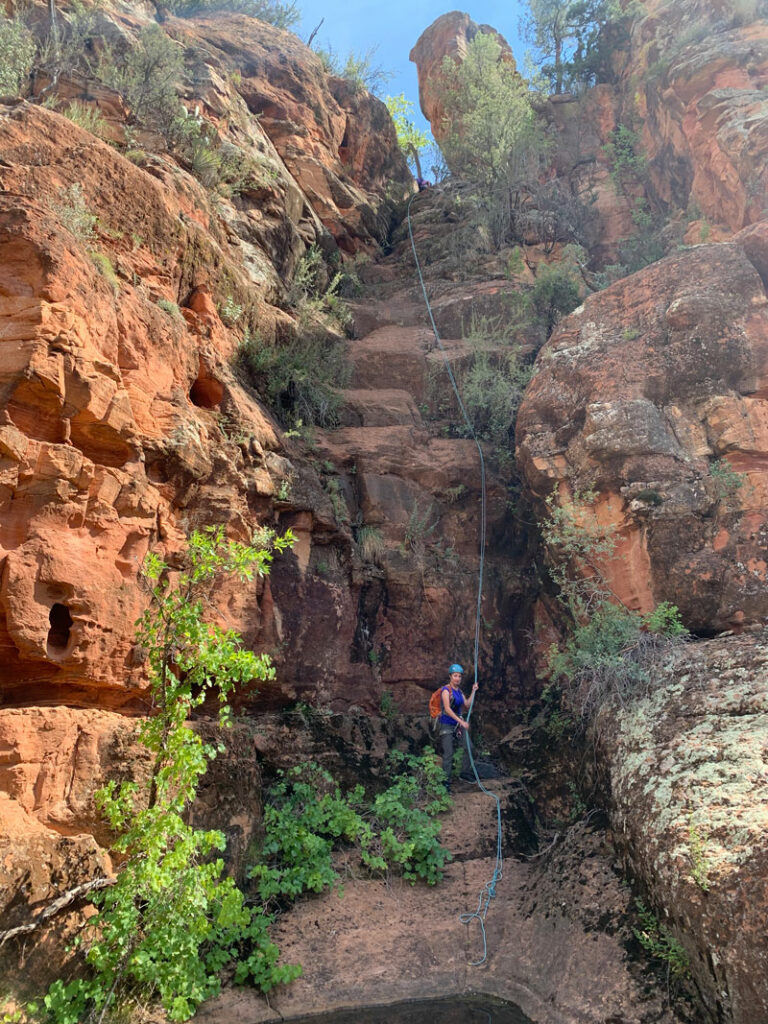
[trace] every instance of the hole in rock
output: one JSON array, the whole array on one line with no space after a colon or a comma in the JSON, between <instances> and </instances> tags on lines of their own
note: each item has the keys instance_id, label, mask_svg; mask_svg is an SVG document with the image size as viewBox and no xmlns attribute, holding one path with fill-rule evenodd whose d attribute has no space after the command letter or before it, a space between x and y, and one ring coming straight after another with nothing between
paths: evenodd
<instances>
[{"instance_id":1,"label":"hole in rock","mask_svg":"<svg viewBox=\"0 0 768 1024\"><path fill-rule=\"evenodd\" d=\"M189 394L191 402L197 407L209 409L216 408L222 400L224 392L224 386L217 380L210 377L201 377L196 379L191 388Z\"/></svg>"},{"instance_id":2,"label":"hole in rock","mask_svg":"<svg viewBox=\"0 0 768 1024\"><path fill-rule=\"evenodd\" d=\"M49 615L50 626L47 643L49 654L61 654L65 652L69 644L70 638L70 633L73 621L67 606L57 602L51 608Z\"/></svg>"}]
</instances>

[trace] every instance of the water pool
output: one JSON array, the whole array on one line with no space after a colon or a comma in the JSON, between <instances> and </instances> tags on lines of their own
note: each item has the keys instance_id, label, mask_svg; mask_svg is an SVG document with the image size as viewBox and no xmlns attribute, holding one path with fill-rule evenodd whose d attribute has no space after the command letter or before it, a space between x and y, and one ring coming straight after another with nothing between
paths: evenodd
<instances>
[{"instance_id":1,"label":"water pool","mask_svg":"<svg viewBox=\"0 0 768 1024\"><path fill-rule=\"evenodd\" d=\"M363 1008L289 1019L285 1024L535 1024L516 1005L480 995L437 1000L404 1002L387 1006Z\"/></svg>"}]
</instances>

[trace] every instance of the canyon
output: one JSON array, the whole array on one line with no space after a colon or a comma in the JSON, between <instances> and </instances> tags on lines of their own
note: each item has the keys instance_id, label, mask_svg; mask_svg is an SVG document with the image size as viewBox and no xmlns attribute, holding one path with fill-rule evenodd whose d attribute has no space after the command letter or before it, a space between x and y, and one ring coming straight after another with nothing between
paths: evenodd
<instances>
[{"instance_id":1,"label":"canyon","mask_svg":"<svg viewBox=\"0 0 768 1024\"><path fill-rule=\"evenodd\" d=\"M208 186L149 129L136 127L119 92L74 71L58 76L54 108L39 102L51 82L36 75L25 96L0 103L0 912L5 930L33 922L57 897L116 870L93 793L110 778L147 776L135 726L150 710L145 653L135 643L135 623L148 602L140 567L149 550L173 562L190 530L216 524L244 543L260 525L296 536L267 577L217 590L215 617L274 660L277 679L237 698L237 720L206 777L192 817L227 834L227 868L241 879L262 829L264 794L278 770L315 759L344 781L380 783L387 749L419 750L427 740L426 702L450 661L473 662L481 496L488 510L479 649L478 740L500 766L506 866L488 917L488 963L468 968L480 936L457 922L493 870L494 806L482 793L460 784L442 834L454 858L438 888L353 876L338 890L304 900L277 922L276 938L286 959L304 964L304 977L268 998L230 987L199 1011L201 1021L260 1021L472 991L513 1001L538 1024L701 1021L747 1024L768 1020L766 802L768 743L768 220L768 21L760 3L644 0L635 5L609 81L539 103L554 142L551 174L586 208L589 268L579 271L579 304L547 329L518 311L548 267L575 267L564 237L493 246L479 233L464 183L452 179L417 194L384 103L333 74L295 35L235 12L162 17L162 31L183 47L188 67L182 99L249 168L236 189ZM659 664L651 687L628 706L606 705L578 743L558 729L547 701L547 649L568 635L540 527L553 503L617 538L599 568L620 603L643 615L670 601L693 636ZM307 331L290 288L313 252L326 285L347 271L346 324L317 327L317 345L343 346L349 365L335 424L288 423L242 368L243 345L288 346ZM445 372L464 380L480 350L497 362L514 346L531 374L504 445L483 440L485 480ZM24 940L0 945L6 994L29 996L78 963L67 945L83 918L80 900ZM423 111L440 137L439 67L487 28L454 11L427 28L414 47ZM687 953L690 1000L673 1003L645 961L637 936L637 897L647 901ZM97 9L99 35L130 51L152 19L143 6L104 4ZM638 201L658 223L659 258L598 288L594 282L645 229ZM641 172L619 183L610 150L620 126L631 126L644 157ZM101 138L61 112L75 98L102 114ZM412 237L441 342L431 330L413 262Z\"/></svg>"}]
</instances>

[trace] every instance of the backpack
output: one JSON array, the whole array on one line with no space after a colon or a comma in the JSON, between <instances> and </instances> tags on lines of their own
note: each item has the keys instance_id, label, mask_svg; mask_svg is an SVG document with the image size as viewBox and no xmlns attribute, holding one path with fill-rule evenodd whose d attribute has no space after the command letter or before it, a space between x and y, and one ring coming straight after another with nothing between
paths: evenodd
<instances>
[{"instance_id":1,"label":"backpack","mask_svg":"<svg viewBox=\"0 0 768 1024\"><path fill-rule=\"evenodd\" d=\"M443 684L431 694L428 705L430 718L430 727L433 733L438 734L440 725L439 717L443 709L441 697L442 692L446 685Z\"/></svg>"},{"instance_id":2,"label":"backpack","mask_svg":"<svg viewBox=\"0 0 768 1024\"><path fill-rule=\"evenodd\" d=\"M430 717L433 719L437 718L442 712L441 692L445 688L445 684L443 684L431 694L428 705Z\"/></svg>"}]
</instances>

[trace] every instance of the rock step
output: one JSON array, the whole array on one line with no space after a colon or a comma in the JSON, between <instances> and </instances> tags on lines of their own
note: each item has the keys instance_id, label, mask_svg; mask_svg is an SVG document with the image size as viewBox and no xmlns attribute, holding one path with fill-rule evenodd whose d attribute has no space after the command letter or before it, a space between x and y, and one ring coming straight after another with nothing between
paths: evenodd
<instances>
[{"instance_id":1,"label":"rock step","mask_svg":"<svg viewBox=\"0 0 768 1024\"><path fill-rule=\"evenodd\" d=\"M351 384L353 390L373 389L379 391L406 390L419 406L430 400L436 389L450 391L450 385L445 375L442 351L435 346L432 332L422 328L391 326L380 327L363 338L350 342L349 354L353 367ZM474 347L464 340L445 339L443 345L450 363L458 367L470 358Z\"/></svg>"},{"instance_id":2,"label":"rock step","mask_svg":"<svg viewBox=\"0 0 768 1024\"><path fill-rule=\"evenodd\" d=\"M410 392L402 389L389 388L387 389L348 389L341 392L344 400L344 407L342 413L342 426L370 428L393 426L422 426L421 415Z\"/></svg>"},{"instance_id":3,"label":"rock step","mask_svg":"<svg viewBox=\"0 0 768 1024\"><path fill-rule=\"evenodd\" d=\"M415 484L434 495L461 485L468 490L479 490L480 484L477 450L474 442L468 439L432 438L423 428L393 425L382 427L342 427L330 432L317 432L317 453L339 465L354 462L359 480L361 475L370 474L378 476L397 477Z\"/></svg>"}]
</instances>

